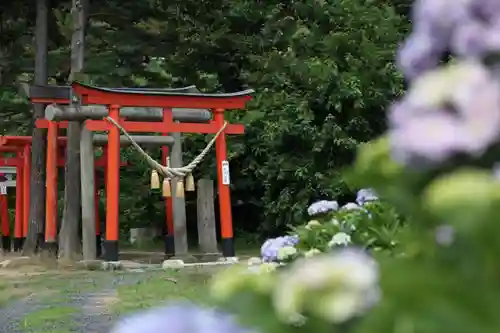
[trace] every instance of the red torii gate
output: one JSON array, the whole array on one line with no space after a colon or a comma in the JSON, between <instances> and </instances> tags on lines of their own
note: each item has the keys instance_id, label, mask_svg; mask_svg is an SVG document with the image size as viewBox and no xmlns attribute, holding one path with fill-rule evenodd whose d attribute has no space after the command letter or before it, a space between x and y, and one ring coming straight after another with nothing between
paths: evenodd
<instances>
[{"instance_id":1,"label":"red torii gate","mask_svg":"<svg viewBox=\"0 0 500 333\"><path fill-rule=\"evenodd\" d=\"M30 184L31 152L32 136L10 136L0 136L0 153L16 153L16 157L0 157L0 167L16 167L16 201L13 248L14 251L20 251L27 234L29 221L30 201ZM6 198L2 198L0 205L0 215L2 218L2 242L4 251L11 251L10 228L8 217L8 208ZM98 187L96 183L95 189L96 217L96 239L100 246L100 218L98 209L99 199ZM104 153L101 157L95 160L95 168L100 167L106 169L106 147L104 147ZM64 150L67 141L67 137L58 137L57 140L58 149ZM58 157L57 162L57 167L65 167L65 161L63 157ZM128 166L128 163L123 161L120 166ZM57 215L57 205L54 214Z\"/></svg>"},{"instance_id":2,"label":"red torii gate","mask_svg":"<svg viewBox=\"0 0 500 333\"><path fill-rule=\"evenodd\" d=\"M87 85L73 81L70 92L66 87L46 87L36 86L30 87L29 97L32 103L51 104L104 105L108 107L110 117L119 123L126 131L143 133L150 132L166 134L174 132L191 133L217 133L225 124L224 111L230 109L243 109L255 91L251 89L235 93L219 94L189 93L162 89L103 88ZM95 119L89 114L82 119L88 119L85 125L91 131L108 131L107 184L106 240L104 244L105 256L106 261L118 261L119 174L120 130L102 118L102 114ZM244 134L244 125L238 124L228 124L221 135L216 139L216 152L221 231L222 237L222 254L226 257L234 256L234 249L229 182L225 174L227 170L227 151L225 134ZM153 123L148 122L126 121L119 115L121 107L147 107L163 109L163 121ZM214 119L206 124L188 123L177 123L173 121L172 108L201 109L211 109ZM48 128L48 150L53 149L58 127L67 128L67 122L63 121L57 123L44 119L36 121L36 128ZM82 120L78 112L72 112L70 117Z\"/></svg>"}]
</instances>

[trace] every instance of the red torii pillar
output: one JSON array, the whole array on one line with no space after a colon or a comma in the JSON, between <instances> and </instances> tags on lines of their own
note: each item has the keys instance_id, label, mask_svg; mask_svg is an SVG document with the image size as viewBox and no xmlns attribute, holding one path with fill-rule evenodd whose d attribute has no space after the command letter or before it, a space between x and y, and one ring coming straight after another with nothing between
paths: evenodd
<instances>
[{"instance_id":1,"label":"red torii pillar","mask_svg":"<svg viewBox=\"0 0 500 333\"><path fill-rule=\"evenodd\" d=\"M31 147L32 140L32 136L0 136L0 152L17 152L17 158L6 158L0 159L0 166L14 166L17 168L16 172L18 176L16 180L16 215L14 231L14 251L20 251L27 233L27 216L29 219L29 191L26 201L26 179L29 185L30 173L24 172L26 166L30 160L30 154L25 154L27 150ZM47 196L51 199L46 200L45 242L51 246L56 247L58 209L57 204L58 193L57 186L57 168L65 166L65 160L59 156L59 148L64 147L67 142L67 137L56 137L54 143L52 136L48 143L52 145L56 143L52 150L48 149L47 155L47 174L46 185ZM100 249L100 220L98 206L98 202L96 202L96 240L99 245L98 249ZM107 162L105 158L101 158L95 160L95 168L100 167L105 167ZM95 195L98 201L99 196L98 191L97 185ZM125 166L128 164L123 162L119 166ZM53 135L54 131L49 133ZM52 196L48 195L52 192Z\"/></svg>"},{"instance_id":2,"label":"red torii pillar","mask_svg":"<svg viewBox=\"0 0 500 333\"><path fill-rule=\"evenodd\" d=\"M15 212L14 231L13 250L17 252L22 249L23 241L23 227L24 197L23 193L24 189L24 174L23 167L24 163L19 163L16 167L16 199ZM23 154L20 152L18 152L17 156L19 160L23 160Z\"/></svg>"},{"instance_id":3,"label":"red torii pillar","mask_svg":"<svg viewBox=\"0 0 500 333\"><path fill-rule=\"evenodd\" d=\"M8 208L7 185L6 187L3 183L0 187L0 215L1 221L2 243L2 249L7 252L10 251L11 246L10 223Z\"/></svg>"},{"instance_id":4,"label":"red torii pillar","mask_svg":"<svg viewBox=\"0 0 500 333\"><path fill-rule=\"evenodd\" d=\"M0 158L0 166L16 167L16 208L14 228L14 239L13 241L14 251L20 251L22 247L22 230L23 220L22 216L23 210L23 169L22 171L23 163L23 156L22 151L23 147L16 147L0 145L0 153L4 153L8 152L12 153L16 153L16 157L12 158ZM8 226L4 225L4 237L3 242L5 251L8 245L10 251L11 238L10 240L10 221L9 222L9 229L8 234L6 234ZM9 208L4 206L3 211ZM8 241L6 235L9 235Z\"/></svg>"}]
</instances>

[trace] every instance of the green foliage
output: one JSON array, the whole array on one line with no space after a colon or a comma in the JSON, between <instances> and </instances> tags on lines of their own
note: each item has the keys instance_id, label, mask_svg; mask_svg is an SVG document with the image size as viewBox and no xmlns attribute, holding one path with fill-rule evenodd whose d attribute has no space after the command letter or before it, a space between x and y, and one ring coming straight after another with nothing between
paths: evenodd
<instances>
[{"instance_id":1,"label":"green foliage","mask_svg":"<svg viewBox=\"0 0 500 333\"><path fill-rule=\"evenodd\" d=\"M355 209L350 209L342 208L337 211L331 211L312 218L315 218L304 225L293 228L293 234L298 235L299 241L296 247L298 251L298 255L294 257L306 256L324 252L329 252L333 248L351 245L357 246L378 252L383 251L393 252L399 242L399 234L404 224L403 220L389 204L379 201L374 202L369 202L362 206ZM399 248L399 252L403 251Z\"/></svg>"},{"instance_id":2,"label":"green foliage","mask_svg":"<svg viewBox=\"0 0 500 333\"><path fill-rule=\"evenodd\" d=\"M389 99L401 92L402 80L395 70L393 60L395 47L408 27L407 20L389 3L376 4L368 0L344 0L329 4L322 1L284 3L276 1L153 1L109 1L91 2L86 40L85 73L91 83L104 86L176 87L194 84L203 91L237 91L250 86L256 90L255 98L244 112L230 112L229 120L246 124L246 135L228 139L233 203L240 203L234 211L235 228L265 233L282 232L291 224L300 224L304 219L304 208L313 200L323 197L349 196L350 192L341 175L341 169L352 161L354 151L359 143L370 140L384 129L383 110ZM0 130L6 133L28 134L30 114L27 103L16 94L18 81L30 81L33 75L33 54L34 5L27 0L2 5L3 23L0 66L2 73L0 92ZM125 152L126 157L131 159L135 167L122 169L122 209L121 224L127 228L140 223L163 223L163 204L147 191L147 166L135 158L133 153ZM49 13L49 48L48 71L50 84L65 84L69 73L69 51L71 32L70 0L51 1L52 9ZM192 159L204 146L209 138L202 135L184 135L185 162ZM215 178L214 153L195 171L195 177L208 176Z\"/></svg>"}]
</instances>

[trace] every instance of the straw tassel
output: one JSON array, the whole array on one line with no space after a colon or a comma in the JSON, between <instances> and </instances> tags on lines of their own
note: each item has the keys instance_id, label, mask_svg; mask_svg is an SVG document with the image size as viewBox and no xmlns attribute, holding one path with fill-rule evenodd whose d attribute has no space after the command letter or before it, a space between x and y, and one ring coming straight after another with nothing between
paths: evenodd
<instances>
[{"instance_id":1,"label":"straw tassel","mask_svg":"<svg viewBox=\"0 0 500 333\"><path fill-rule=\"evenodd\" d=\"M156 170L152 170L150 179L151 185L151 189L158 189L160 188L160 184L158 172Z\"/></svg>"},{"instance_id":2,"label":"straw tassel","mask_svg":"<svg viewBox=\"0 0 500 333\"><path fill-rule=\"evenodd\" d=\"M176 197L183 198L184 196L184 183L182 179L180 180L178 180L176 187Z\"/></svg>"},{"instance_id":3,"label":"straw tassel","mask_svg":"<svg viewBox=\"0 0 500 333\"><path fill-rule=\"evenodd\" d=\"M171 191L171 187L169 179L165 178L163 181L162 189L162 193L163 197L171 197L172 195Z\"/></svg>"},{"instance_id":4,"label":"straw tassel","mask_svg":"<svg viewBox=\"0 0 500 333\"><path fill-rule=\"evenodd\" d=\"M186 191L190 192L195 191L195 185L194 178L192 174L193 173L189 173L186 178Z\"/></svg>"}]
</instances>

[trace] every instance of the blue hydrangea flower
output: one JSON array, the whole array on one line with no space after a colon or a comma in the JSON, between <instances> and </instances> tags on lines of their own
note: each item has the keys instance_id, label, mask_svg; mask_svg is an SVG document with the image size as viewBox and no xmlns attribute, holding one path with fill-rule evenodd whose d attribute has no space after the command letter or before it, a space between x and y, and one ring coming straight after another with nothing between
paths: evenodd
<instances>
[{"instance_id":1,"label":"blue hydrangea flower","mask_svg":"<svg viewBox=\"0 0 500 333\"><path fill-rule=\"evenodd\" d=\"M322 200L311 204L308 208L308 212L309 216L314 216L320 214L329 213L327 212L338 210L339 206L337 202L333 201Z\"/></svg>"},{"instance_id":2,"label":"blue hydrangea flower","mask_svg":"<svg viewBox=\"0 0 500 333\"><path fill-rule=\"evenodd\" d=\"M266 240L261 248L261 256L264 262L272 262L278 260L278 252L280 248L291 246L295 246L299 241L298 236L293 236L287 235L289 236L283 236Z\"/></svg>"},{"instance_id":3,"label":"blue hydrangea flower","mask_svg":"<svg viewBox=\"0 0 500 333\"><path fill-rule=\"evenodd\" d=\"M367 188L363 189L362 189L357 192L356 203L361 206L365 204L367 202L375 201L379 199L376 193L373 189Z\"/></svg>"},{"instance_id":4,"label":"blue hydrangea flower","mask_svg":"<svg viewBox=\"0 0 500 333\"><path fill-rule=\"evenodd\" d=\"M193 304L187 302L164 307L156 308L131 315L119 321L111 331L111 333L158 333L162 332L177 333L250 333L254 331L238 325L234 319L229 315L213 309L199 307Z\"/></svg>"}]
</instances>

